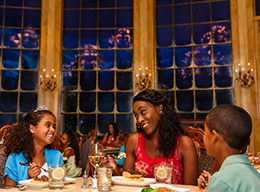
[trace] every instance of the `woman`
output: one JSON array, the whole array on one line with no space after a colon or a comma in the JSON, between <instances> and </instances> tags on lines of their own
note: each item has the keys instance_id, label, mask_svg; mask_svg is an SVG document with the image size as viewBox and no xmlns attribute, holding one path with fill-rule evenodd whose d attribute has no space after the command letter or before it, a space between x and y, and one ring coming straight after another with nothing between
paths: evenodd
<instances>
[{"instance_id":1,"label":"woman","mask_svg":"<svg viewBox=\"0 0 260 192\"><path fill-rule=\"evenodd\" d=\"M107 132L104 137L102 141L102 143L114 144L119 143L119 130L118 132L117 124L113 122L112 122L108 124L108 127Z\"/></svg>"},{"instance_id":2,"label":"woman","mask_svg":"<svg viewBox=\"0 0 260 192\"><path fill-rule=\"evenodd\" d=\"M154 178L154 164L164 163L165 164L169 163L173 164L172 180L171 182L175 184L179 184L196 185L196 181L198 176L198 164L197 155L194 143L189 137L184 135L184 131L177 113L175 109L171 105L166 98L156 91L149 89L141 92L133 98L133 112L136 119L138 132L132 134L128 139L126 146L126 157L124 163L123 170L132 169L141 172L143 177L147 177ZM108 165L114 166L113 167L115 175L120 175L121 173L118 167L114 164L112 159L108 156Z\"/></svg>"}]
</instances>

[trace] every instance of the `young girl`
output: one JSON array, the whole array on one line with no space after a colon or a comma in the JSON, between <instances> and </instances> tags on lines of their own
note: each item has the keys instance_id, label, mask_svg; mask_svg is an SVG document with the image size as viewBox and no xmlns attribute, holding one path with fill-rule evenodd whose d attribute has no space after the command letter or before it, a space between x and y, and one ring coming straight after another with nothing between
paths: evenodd
<instances>
[{"instance_id":1,"label":"young girl","mask_svg":"<svg viewBox=\"0 0 260 192\"><path fill-rule=\"evenodd\" d=\"M12 185L18 185L20 180L25 180L38 177L41 178L43 175L48 176L48 173L44 172L40 167L43 167L44 169L48 169L48 164L60 163L63 164L62 154L59 151L50 149L50 145L55 137L55 130L56 126L55 121L55 116L47 108L43 107L39 107L28 112L18 123L11 132L8 140L6 144L6 148L5 152L8 157L6 163L4 176L5 178L5 186ZM20 165L22 164L27 164L30 166Z\"/></svg>"},{"instance_id":2,"label":"young girl","mask_svg":"<svg viewBox=\"0 0 260 192\"><path fill-rule=\"evenodd\" d=\"M74 134L71 132L64 132L61 137L61 139L63 143L63 157L65 157L67 158L66 165L67 165L66 174L67 177L75 177L80 176L82 172L82 168L78 167L79 165L80 156L80 152L78 144L78 141Z\"/></svg>"}]
</instances>

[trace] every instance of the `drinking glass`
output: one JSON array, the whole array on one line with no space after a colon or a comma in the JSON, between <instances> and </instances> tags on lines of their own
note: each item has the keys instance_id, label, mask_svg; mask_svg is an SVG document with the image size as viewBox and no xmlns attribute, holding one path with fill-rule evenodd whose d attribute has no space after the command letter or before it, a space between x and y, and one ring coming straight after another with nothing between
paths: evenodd
<instances>
[{"instance_id":1,"label":"drinking glass","mask_svg":"<svg viewBox=\"0 0 260 192\"><path fill-rule=\"evenodd\" d=\"M96 180L97 174L97 168L103 163L105 152L104 154L104 149L102 144L97 143L95 144L91 147L91 148L89 156L89 160L92 166L94 167L94 171L93 180L92 188L97 188L97 178Z\"/></svg>"},{"instance_id":2,"label":"drinking glass","mask_svg":"<svg viewBox=\"0 0 260 192\"><path fill-rule=\"evenodd\" d=\"M66 165L64 164L50 164L49 166L48 164L49 181L49 188L52 189L63 189L63 188L65 184L66 167Z\"/></svg>"},{"instance_id":3,"label":"drinking glass","mask_svg":"<svg viewBox=\"0 0 260 192\"><path fill-rule=\"evenodd\" d=\"M157 183L162 183L171 184L172 168L173 170L172 164L155 164L154 166L154 170L155 178Z\"/></svg>"},{"instance_id":4,"label":"drinking glass","mask_svg":"<svg viewBox=\"0 0 260 192\"><path fill-rule=\"evenodd\" d=\"M111 191L112 179L113 168L108 166L99 166L98 169L97 175L98 191Z\"/></svg>"}]
</instances>

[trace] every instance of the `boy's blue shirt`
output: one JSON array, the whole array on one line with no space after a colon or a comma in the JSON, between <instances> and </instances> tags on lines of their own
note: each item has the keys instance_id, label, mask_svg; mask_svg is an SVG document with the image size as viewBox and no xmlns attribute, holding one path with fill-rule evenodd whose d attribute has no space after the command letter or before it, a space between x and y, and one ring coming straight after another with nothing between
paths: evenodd
<instances>
[{"instance_id":1,"label":"boy's blue shirt","mask_svg":"<svg viewBox=\"0 0 260 192\"><path fill-rule=\"evenodd\" d=\"M226 158L221 166L220 170L212 175L207 188L207 191L214 192L218 192L222 191L229 192L252 192L259 191L260 187L260 175L258 171L251 165L251 163L246 155L238 154L240 155L233 155Z\"/></svg>"},{"instance_id":2,"label":"boy's blue shirt","mask_svg":"<svg viewBox=\"0 0 260 192\"><path fill-rule=\"evenodd\" d=\"M121 154L119 153L124 153L125 151L125 145L122 145L118 154L119 155ZM121 159L117 161L117 164L122 166L124 163L124 157L122 158Z\"/></svg>"}]
</instances>

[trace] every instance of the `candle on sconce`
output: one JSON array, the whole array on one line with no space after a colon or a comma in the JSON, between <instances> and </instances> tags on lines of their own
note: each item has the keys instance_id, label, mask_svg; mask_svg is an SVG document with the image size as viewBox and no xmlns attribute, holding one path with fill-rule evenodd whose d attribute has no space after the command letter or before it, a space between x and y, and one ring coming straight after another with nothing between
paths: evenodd
<instances>
[{"instance_id":1,"label":"candle on sconce","mask_svg":"<svg viewBox=\"0 0 260 192\"><path fill-rule=\"evenodd\" d=\"M139 74L141 78L141 68L139 68Z\"/></svg>"},{"instance_id":2,"label":"candle on sconce","mask_svg":"<svg viewBox=\"0 0 260 192\"><path fill-rule=\"evenodd\" d=\"M146 69L146 74L148 74L148 67L144 68Z\"/></svg>"},{"instance_id":3,"label":"candle on sconce","mask_svg":"<svg viewBox=\"0 0 260 192\"><path fill-rule=\"evenodd\" d=\"M238 63L238 71L241 71L241 65L242 64Z\"/></svg>"},{"instance_id":4,"label":"candle on sconce","mask_svg":"<svg viewBox=\"0 0 260 192\"><path fill-rule=\"evenodd\" d=\"M244 68L242 68L242 74L244 77L245 73Z\"/></svg>"},{"instance_id":5,"label":"candle on sconce","mask_svg":"<svg viewBox=\"0 0 260 192\"><path fill-rule=\"evenodd\" d=\"M238 70L236 68L235 72L236 74L236 78L238 78Z\"/></svg>"},{"instance_id":6,"label":"candle on sconce","mask_svg":"<svg viewBox=\"0 0 260 192\"><path fill-rule=\"evenodd\" d=\"M149 82L151 79L151 73L149 73Z\"/></svg>"},{"instance_id":7,"label":"candle on sconce","mask_svg":"<svg viewBox=\"0 0 260 192\"><path fill-rule=\"evenodd\" d=\"M46 77L47 79L47 83L49 83L49 75L47 73Z\"/></svg>"},{"instance_id":8,"label":"candle on sconce","mask_svg":"<svg viewBox=\"0 0 260 192\"><path fill-rule=\"evenodd\" d=\"M248 65L248 71L250 71L251 67L249 62Z\"/></svg>"},{"instance_id":9,"label":"candle on sconce","mask_svg":"<svg viewBox=\"0 0 260 192\"><path fill-rule=\"evenodd\" d=\"M54 74L54 69L52 69L52 77Z\"/></svg>"},{"instance_id":10,"label":"candle on sconce","mask_svg":"<svg viewBox=\"0 0 260 192\"><path fill-rule=\"evenodd\" d=\"M251 75L253 78L253 68L251 68Z\"/></svg>"},{"instance_id":11,"label":"candle on sconce","mask_svg":"<svg viewBox=\"0 0 260 192\"><path fill-rule=\"evenodd\" d=\"M54 83L56 83L56 75L54 75Z\"/></svg>"}]
</instances>

